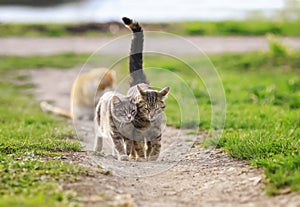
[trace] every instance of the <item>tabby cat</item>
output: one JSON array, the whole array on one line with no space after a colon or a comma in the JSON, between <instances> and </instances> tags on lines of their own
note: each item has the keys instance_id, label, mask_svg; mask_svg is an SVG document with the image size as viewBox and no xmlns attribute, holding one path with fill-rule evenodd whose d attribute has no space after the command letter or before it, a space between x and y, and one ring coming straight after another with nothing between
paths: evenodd
<instances>
[{"instance_id":1,"label":"tabby cat","mask_svg":"<svg viewBox=\"0 0 300 207\"><path fill-rule=\"evenodd\" d=\"M95 146L94 148L96 152L101 152L103 146L103 142L114 143L112 144L107 144L110 146L114 146L112 149L112 154L116 154L113 152L117 151L119 161L120 160L127 160L129 159L128 155L131 154L132 146L133 142L122 135L119 131L120 128L126 128L134 119L137 113L137 108L135 104L127 97L115 92L106 92L100 99L96 107L95 116L95 135L96 133L95 142Z\"/></svg>"},{"instance_id":2,"label":"tabby cat","mask_svg":"<svg viewBox=\"0 0 300 207\"><path fill-rule=\"evenodd\" d=\"M77 77L73 83L72 88L70 99L70 107L71 111L66 110L52 105L44 101L40 102L40 106L43 111L50 112L68 118L72 118L78 120L82 119L89 120L93 120L94 116L95 108L95 103L97 103L100 97L104 92L113 90L115 85L115 80L116 80L114 71L110 71L104 68L96 68L98 69L93 69L86 73L84 73Z\"/></svg>"},{"instance_id":3,"label":"tabby cat","mask_svg":"<svg viewBox=\"0 0 300 207\"><path fill-rule=\"evenodd\" d=\"M127 94L137 107L137 113L132 123L130 131L128 127L118 130L128 138L133 140L133 145L130 156L134 157L138 160L155 160L159 157L161 146L161 138L163 117L163 113L165 106L164 100L165 100L170 89L168 86L159 91L154 89L148 82L143 71L143 42L144 38L143 31L139 23L132 20L126 17L121 18L126 26L127 25L133 32L129 61L129 69L131 78L130 87Z\"/></svg>"}]
</instances>

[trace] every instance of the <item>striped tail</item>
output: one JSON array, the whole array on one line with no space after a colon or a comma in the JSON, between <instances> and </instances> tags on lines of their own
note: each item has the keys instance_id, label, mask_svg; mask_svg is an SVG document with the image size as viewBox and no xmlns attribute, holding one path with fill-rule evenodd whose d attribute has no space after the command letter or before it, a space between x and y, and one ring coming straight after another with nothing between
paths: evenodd
<instances>
[{"instance_id":1,"label":"striped tail","mask_svg":"<svg viewBox=\"0 0 300 207\"><path fill-rule=\"evenodd\" d=\"M129 63L129 69L131 78L130 85L131 87L140 83L144 83L148 84L148 82L145 75L143 71L143 46L144 36L142 28L139 24L138 22L134 21L133 20L126 17L123 17L122 19L125 25L129 27L132 30L133 34L133 38L131 44L130 56Z\"/></svg>"},{"instance_id":2,"label":"striped tail","mask_svg":"<svg viewBox=\"0 0 300 207\"><path fill-rule=\"evenodd\" d=\"M45 101L42 101L40 104L40 106L42 110L42 111L46 112L50 112L54 114L62 116L66 118L70 118L71 120L72 116L71 113L61 108L57 107L54 106L50 104Z\"/></svg>"}]
</instances>

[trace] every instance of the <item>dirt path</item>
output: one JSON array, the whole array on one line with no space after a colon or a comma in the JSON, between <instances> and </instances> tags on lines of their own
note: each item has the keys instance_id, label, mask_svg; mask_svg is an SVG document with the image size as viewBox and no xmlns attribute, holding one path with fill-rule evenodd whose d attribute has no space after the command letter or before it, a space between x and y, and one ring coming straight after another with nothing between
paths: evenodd
<instances>
[{"instance_id":1,"label":"dirt path","mask_svg":"<svg viewBox=\"0 0 300 207\"><path fill-rule=\"evenodd\" d=\"M98 157L87 151L66 154L65 160L75 162L89 169L91 176L83 176L77 181L63 184L63 188L67 190L72 190L79 193L78 199L87 206L162 206L166 207L183 206L223 206L288 206L293 207L300 206L300 196L295 194L290 194L273 197L269 197L265 195L263 183L265 179L262 170L256 169L248 165L243 161L239 161L231 158L225 153L217 149L203 149L199 144L195 144L182 155L180 159L173 162L162 160L156 164L150 163L122 162L122 164L109 158ZM35 95L38 100L52 100L59 106L68 108L69 97L69 93L72 82L79 69L64 70L46 69L44 70L34 70L30 71L31 80L36 86ZM200 143L204 136L198 135L186 135L183 130L179 130L167 127L163 134L163 149L170 148L172 140L180 134L183 138L193 138ZM92 123L82 123L83 131L87 138L84 142L89 142L89 139L93 139ZM110 164L112 165L107 165L113 173L112 175L105 175L99 172L107 169L99 169L99 165L105 165ZM171 168L166 168L162 170L158 170L151 176L144 176L149 171L168 164ZM124 176L124 171L131 173L138 170L145 170L145 174L139 171L139 176ZM87 149L91 148L87 144Z\"/></svg>"},{"instance_id":2,"label":"dirt path","mask_svg":"<svg viewBox=\"0 0 300 207\"><path fill-rule=\"evenodd\" d=\"M46 55L65 52L86 53L92 53L101 47L115 38L107 38L103 37L99 38L95 37L63 37L61 38L0 38L0 55L19 55L23 56L34 55ZM206 53L238 52L242 52L258 50L264 50L268 49L268 44L265 37L210 37L202 36L200 37L183 37L188 41L194 44ZM200 51L192 50L188 47L182 47L178 40L163 35L158 38L147 37L145 42L147 48L147 44L154 48L160 48L163 44L163 48L167 51L176 51L181 54L193 54ZM126 46L122 47L118 45L107 49L104 53L113 54L118 53L118 52L127 54L128 50L128 41L126 41ZM290 37L288 38L283 38L283 41L292 47L299 50L300 48L300 37Z\"/></svg>"}]
</instances>

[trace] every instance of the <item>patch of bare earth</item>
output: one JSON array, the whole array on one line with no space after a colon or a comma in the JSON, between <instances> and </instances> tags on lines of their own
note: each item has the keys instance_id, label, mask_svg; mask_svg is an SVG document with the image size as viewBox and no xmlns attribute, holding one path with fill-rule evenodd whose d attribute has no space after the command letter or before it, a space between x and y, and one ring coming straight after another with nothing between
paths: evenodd
<instances>
[{"instance_id":1,"label":"patch of bare earth","mask_svg":"<svg viewBox=\"0 0 300 207\"><path fill-rule=\"evenodd\" d=\"M110 169L112 174L107 173L107 169L103 169L98 166L105 163L106 158L97 157L93 153L88 151L69 153L65 155L67 161L76 163L88 169L90 173L86 176L80 176L77 181L62 184L65 190L71 190L78 193L78 200L86 206L162 206L166 207L183 206L287 206L295 207L300 205L300 196L293 193L272 197L267 196L264 190L264 184L265 178L262 170L254 168L246 164L246 162L230 158L226 153L219 149L205 149L198 144L194 144L184 152L180 159L170 165L171 167L160 171L150 176L143 176L143 173L138 176L126 176L116 170ZM67 109L69 106L69 94L72 83L78 71L77 69L67 70L46 69L44 70L34 70L30 71L31 80L36 86L35 93L37 100L52 100L57 105ZM167 127L164 132L163 137L163 150L170 146L170 142L179 133L181 137L189 139L192 136L199 142L204 138L200 135L187 135L178 129ZM93 139L93 132L92 123L87 122L83 123L78 123L87 139L83 140L87 150L91 148L89 139ZM130 160L129 162L123 162L121 166L123 170L127 168L134 171L134 167L140 167L144 164L138 164ZM157 165L145 164L145 169L152 166L154 168L161 164L171 164L170 160L161 160ZM165 154L172 157L171 151ZM113 161L109 163L116 163L117 166L117 161ZM180 143L173 147L180 146Z\"/></svg>"},{"instance_id":2,"label":"patch of bare earth","mask_svg":"<svg viewBox=\"0 0 300 207\"><path fill-rule=\"evenodd\" d=\"M65 52L86 53L93 53L108 43L116 39L116 37L109 38L105 37L53 37L49 38L45 37L26 38L22 37L9 37L3 38L0 38L0 55L19 55L23 56L34 55L47 55ZM256 36L252 37L248 36L235 36L231 37L219 36L183 36L187 41L192 43L206 53L212 54L212 53L235 52L245 52L261 50L268 50L268 42L266 38L262 36ZM199 55L199 51L191 49L191 47L182 47L181 41L176 38L164 37L160 38L155 38L147 37L145 40L145 46L151 46L151 51L162 51L159 49L164 48L164 51L168 51L173 52L167 54L173 54L175 48L177 48L176 52L183 54ZM283 42L293 48L299 50L300 46L300 37L287 37L282 38ZM117 54L115 53L127 54L128 50L128 47L121 47L115 43L115 47L103 52L110 54Z\"/></svg>"}]
</instances>

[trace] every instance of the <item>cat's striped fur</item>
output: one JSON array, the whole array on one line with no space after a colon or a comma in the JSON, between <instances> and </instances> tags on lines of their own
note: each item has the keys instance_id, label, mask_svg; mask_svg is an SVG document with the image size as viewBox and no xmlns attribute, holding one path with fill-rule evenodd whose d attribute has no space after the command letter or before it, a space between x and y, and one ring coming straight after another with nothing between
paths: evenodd
<instances>
[{"instance_id":1,"label":"cat's striped fur","mask_svg":"<svg viewBox=\"0 0 300 207\"><path fill-rule=\"evenodd\" d=\"M166 87L160 91L154 90L148 82L143 70L143 45L144 37L143 30L137 21L136 22L128 18L124 17L123 22L130 28L133 33L129 61L129 69L131 78L130 85L127 95L133 100L137 107L137 114L132 123L134 127L134 131L132 137L134 145L133 149L135 157L139 159L156 160L159 155L161 147L161 139L163 115L165 105L164 101L170 89L169 87Z\"/></svg>"},{"instance_id":2,"label":"cat's striped fur","mask_svg":"<svg viewBox=\"0 0 300 207\"><path fill-rule=\"evenodd\" d=\"M121 134L119 129L122 128L126 129L128 126L132 125L131 122L134 118L137 112L137 109L135 104L131 102L129 98L115 92L106 92L100 99L96 107L95 114L95 135L96 133L94 150L101 153L104 141L107 146L113 147L109 153L116 154L113 152L117 151L119 161L120 160L128 160L129 156L131 153L133 141L127 138L122 134Z\"/></svg>"}]
</instances>

